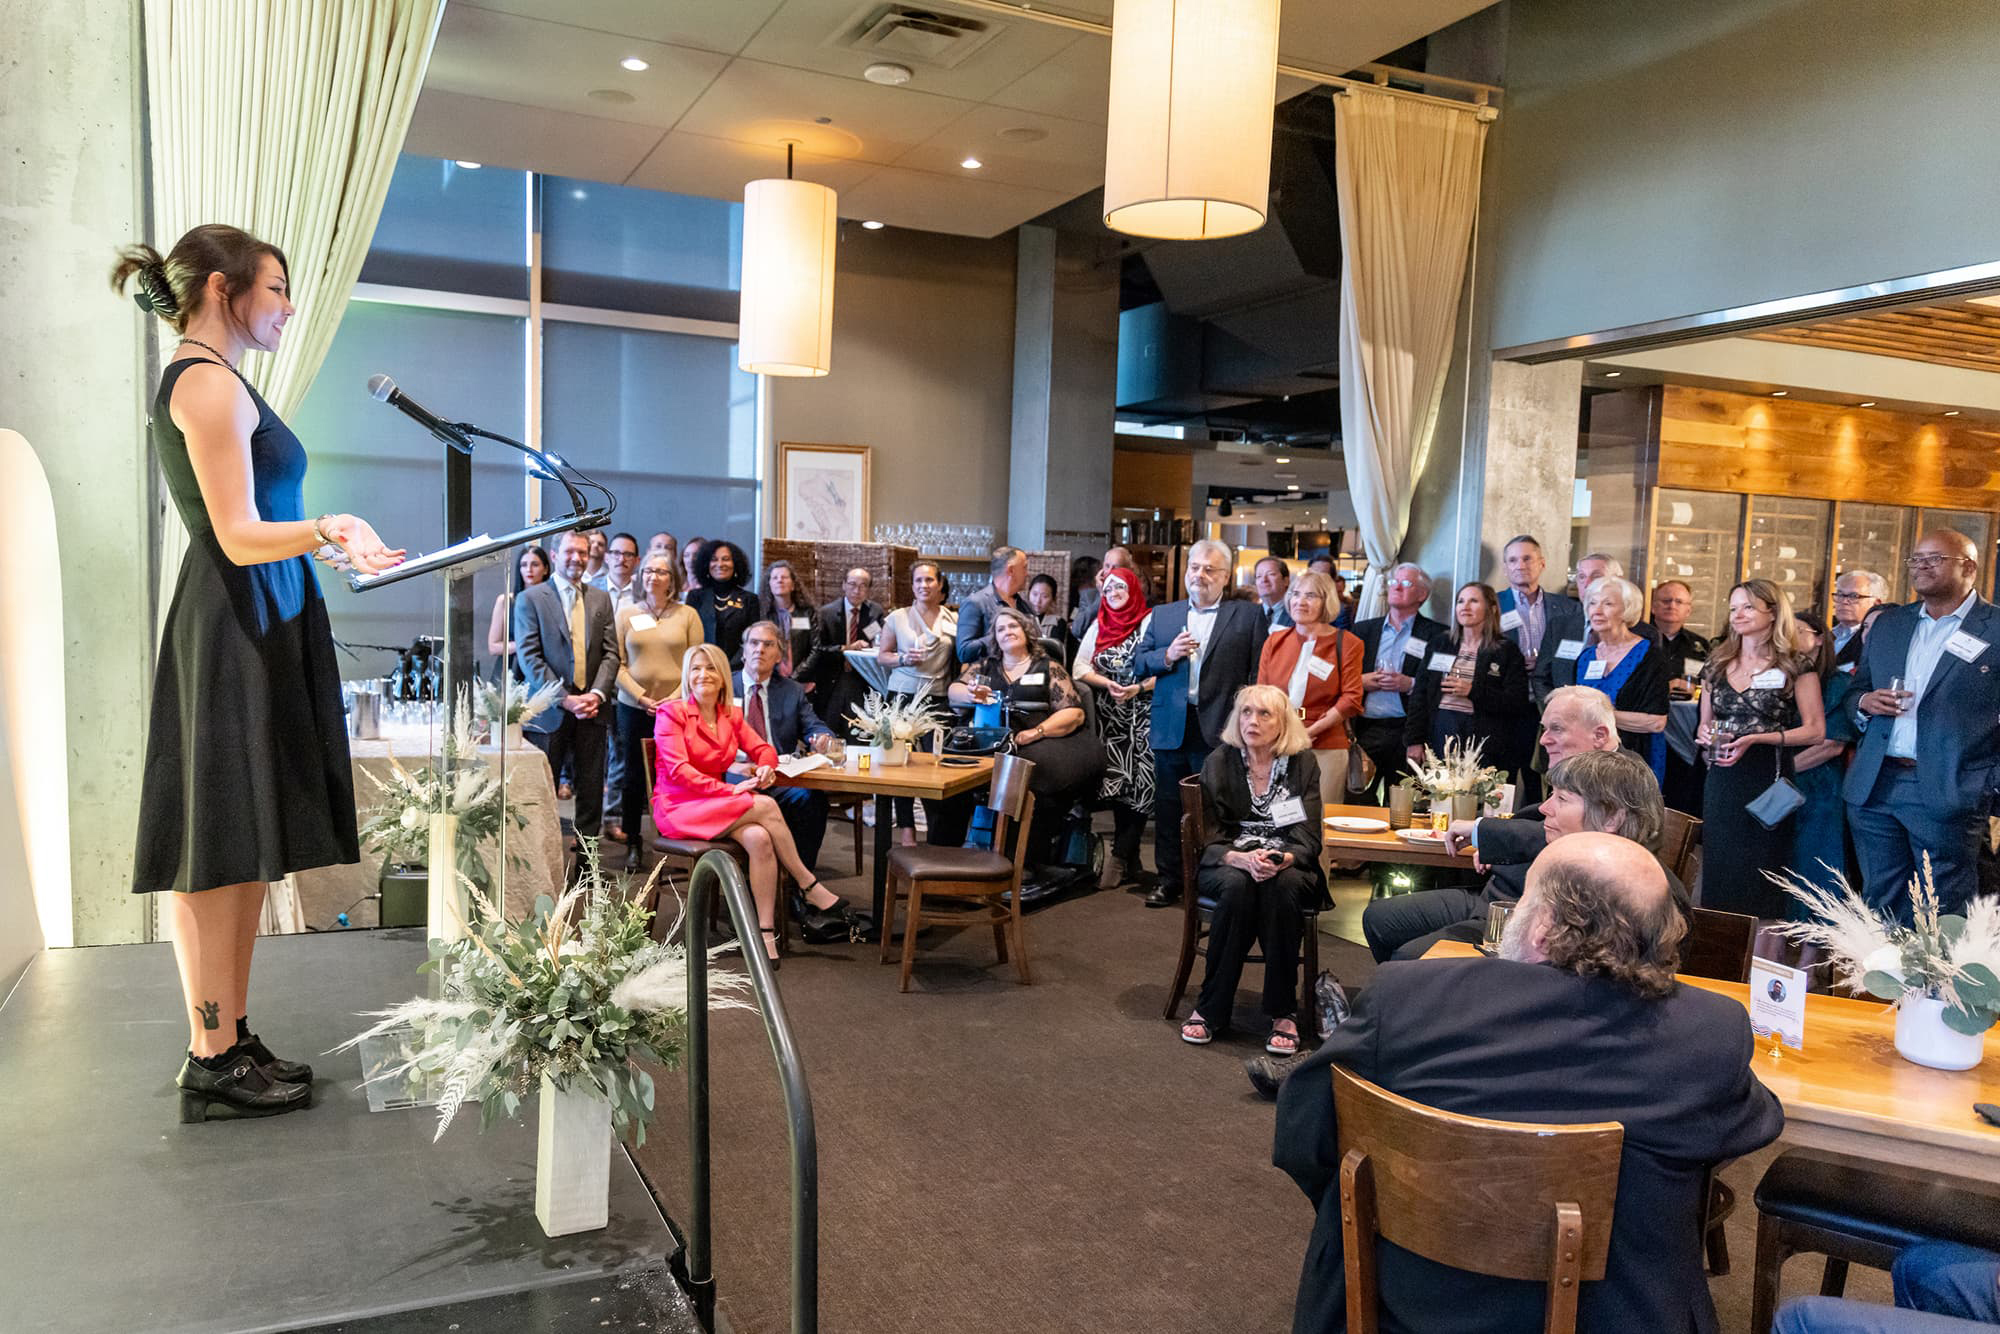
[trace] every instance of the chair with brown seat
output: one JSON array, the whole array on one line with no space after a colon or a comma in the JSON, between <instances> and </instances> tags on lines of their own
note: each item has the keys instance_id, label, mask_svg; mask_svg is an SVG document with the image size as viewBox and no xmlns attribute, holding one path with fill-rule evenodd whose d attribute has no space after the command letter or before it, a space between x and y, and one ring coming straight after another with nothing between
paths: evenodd
<instances>
[{"instance_id":1,"label":"chair with brown seat","mask_svg":"<svg viewBox=\"0 0 2000 1334\"><path fill-rule=\"evenodd\" d=\"M1032 983L1023 933L1020 890L1025 836L1033 817L1034 797L1026 781L1034 762L1008 754L997 763L988 803L994 814L993 850L923 844L894 847L889 856L884 904L885 920L880 924L881 960L887 964L899 901L908 899L901 954L900 991L909 991L918 934L926 924L991 925L1000 964L1012 958L1022 984Z\"/></svg>"},{"instance_id":2,"label":"chair with brown seat","mask_svg":"<svg viewBox=\"0 0 2000 1334\"><path fill-rule=\"evenodd\" d=\"M1751 916L1718 910L1695 908L1690 911L1687 931L1681 943L1677 971L1684 975L1747 983L1758 921ZM1704 1244L1708 1271L1717 1277L1728 1274L1730 1267L1725 1225L1737 1202L1733 1189L1719 1179L1719 1169L1712 1168L1708 1175L1708 1201L1705 1213ZM1691 821L1694 842L1698 845L1700 821ZM1668 811L1670 821L1679 813Z\"/></svg>"},{"instance_id":3,"label":"chair with brown seat","mask_svg":"<svg viewBox=\"0 0 2000 1334\"><path fill-rule=\"evenodd\" d=\"M1698 818L1672 808L1665 808L1660 847L1658 854L1659 860L1691 892L1690 874L1694 867L1696 851L1700 848L1703 822Z\"/></svg>"},{"instance_id":4,"label":"chair with brown seat","mask_svg":"<svg viewBox=\"0 0 2000 1334\"><path fill-rule=\"evenodd\" d=\"M1188 984L1195 958L1204 954L1216 900L1200 891L1198 877L1201 854L1208 841L1204 820L1198 775L1181 780L1182 799L1183 931L1175 976L1162 1014L1165 1019L1173 1022ZM1315 1014L1314 984L1319 972L1318 907L1301 908L1303 918L1300 957L1299 1011L1302 1037L1307 1031L1307 1017ZM1252 950L1244 962L1262 966L1266 962L1260 952Z\"/></svg>"},{"instance_id":5,"label":"chair with brown seat","mask_svg":"<svg viewBox=\"0 0 2000 1334\"><path fill-rule=\"evenodd\" d=\"M1374 1334L1378 1328L1377 1239L1439 1263L1499 1278L1546 1281L1548 1288L1546 1334L1574 1334L1580 1282L1601 1279L1606 1271L1621 1158L1623 1129L1618 1122L1565 1125L1502 1122L1445 1112L1405 1099L1336 1066L1331 1070L1337 1116L1348 1332Z\"/></svg>"},{"instance_id":6,"label":"chair with brown seat","mask_svg":"<svg viewBox=\"0 0 2000 1334\"><path fill-rule=\"evenodd\" d=\"M721 851L736 861L748 876L748 853L741 844L732 839L707 840L674 838L663 835L655 828L648 838L648 844L654 851L691 869L695 861L709 851ZM780 867L774 917L777 947L781 955L788 953L787 943L789 916L786 887L787 873ZM656 742L649 737L641 739L649 793L657 790L657 765ZM711 898L709 918L711 931L716 927L721 910L721 894ZM666 928L658 914L659 882L655 880L654 901L647 906L656 912L654 928L656 933Z\"/></svg>"}]
</instances>

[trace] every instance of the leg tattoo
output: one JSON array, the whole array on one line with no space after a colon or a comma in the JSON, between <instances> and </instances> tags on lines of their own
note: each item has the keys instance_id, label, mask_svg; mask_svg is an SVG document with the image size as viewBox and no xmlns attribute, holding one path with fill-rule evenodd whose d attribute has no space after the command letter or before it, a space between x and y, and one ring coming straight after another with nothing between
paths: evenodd
<instances>
[{"instance_id":1,"label":"leg tattoo","mask_svg":"<svg viewBox=\"0 0 2000 1334\"><path fill-rule=\"evenodd\" d=\"M205 1030L216 1030L219 1026L219 1003L212 1001L201 1002L197 1007Z\"/></svg>"}]
</instances>

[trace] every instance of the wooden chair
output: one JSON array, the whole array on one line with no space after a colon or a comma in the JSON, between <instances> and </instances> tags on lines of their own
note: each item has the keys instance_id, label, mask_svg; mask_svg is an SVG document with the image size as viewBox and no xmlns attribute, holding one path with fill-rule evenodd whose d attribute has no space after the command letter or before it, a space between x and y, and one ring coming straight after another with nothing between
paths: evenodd
<instances>
[{"instance_id":1,"label":"wooden chair","mask_svg":"<svg viewBox=\"0 0 2000 1334\"><path fill-rule=\"evenodd\" d=\"M748 873L748 854L741 844L731 839L709 840L670 838L655 830L648 836L648 845L656 852L690 870L696 860L709 851L720 850L733 859ZM787 887L789 876L780 866L774 916L777 948L781 956L787 954L790 918ZM650 737L641 739L649 794L657 789L657 765L656 742ZM712 933L720 917L723 905L719 893L710 901L709 924ZM659 886L656 881L652 902L647 905L655 912L654 931L665 930L658 911Z\"/></svg>"},{"instance_id":2,"label":"wooden chair","mask_svg":"<svg viewBox=\"0 0 2000 1334\"><path fill-rule=\"evenodd\" d=\"M1672 808L1665 808L1659 860L1685 886L1690 886L1690 875L1694 868L1696 851L1701 847L1703 821L1698 818Z\"/></svg>"},{"instance_id":3,"label":"wooden chair","mask_svg":"<svg viewBox=\"0 0 2000 1334\"><path fill-rule=\"evenodd\" d=\"M1163 1012L1163 1019L1175 1021L1197 956L1205 956L1204 942L1209 934L1215 899L1202 897L1197 884L1201 853L1207 842L1198 777L1181 780L1182 805L1183 931L1175 975ZM1303 1043L1309 1032L1316 1034L1314 984L1319 972L1318 908L1303 908L1298 1024ZM1245 962L1262 966L1266 960L1254 949Z\"/></svg>"},{"instance_id":4,"label":"wooden chair","mask_svg":"<svg viewBox=\"0 0 2000 1334\"><path fill-rule=\"evenodd\" d=\"M926 924L991 924L999 962L1008 963L1011 953L1021 984L1032 982L1022 926L1021 895L1023 842L1033 817L1034 797L1024 780L1016 787L1018 810L995 807L994 850L921 844L892 848L889 859L884 905L885 919L880 925L881 962L890 963L890 945L899 900L909 900L902 941L900 991L909 992L919 930ZM960 906L940 909L940 901L954 902ZM1012 847L1012 856L997 850ZM1011 825L1014 840L1007 841Z\"/></svg>"},{"instance_id":5,"label":"wooden chair","mask_svg":"<svg viewBox=\"0 0 2000 1334\"><path fill-rule=\"evenodd\" d=\"M1681 943L1678 972L1686 975L1747 983L1758 922L1753 916L1695 907L1690 913L1688 930ZM1708 1271L1717 1277L1731 1271L1725 1225L1737 1202L1733 1189L1719 1179L1719 1169L1711 1168L1708 1174L1707 1199L1704 1226L1704 1246ZM1698 845L1700 821L1668 810L1669 824L1676 817L1692 825L1693 846Z\"/></svg>"},{"instance_id":6,"label":"wooden chair","mask_svg":"<svg viewBox=\"0 0 2000 1334\"><path fill-rule=\"evenodd\" d=\"M1580 1282L1601 1279L1607 1264L1624 1133L1619 1122L1564 1125L1501 1122L1440 1111L1398 1096L1335 1066L1331 1070L1337 1112L1348 1334L1377 1334L1376 1240L1380 1238L1433 1261L1499 1278L1546 1281L1548 1288L1546 1334L1574 1334Z\"/></svg>"}]
</instances>

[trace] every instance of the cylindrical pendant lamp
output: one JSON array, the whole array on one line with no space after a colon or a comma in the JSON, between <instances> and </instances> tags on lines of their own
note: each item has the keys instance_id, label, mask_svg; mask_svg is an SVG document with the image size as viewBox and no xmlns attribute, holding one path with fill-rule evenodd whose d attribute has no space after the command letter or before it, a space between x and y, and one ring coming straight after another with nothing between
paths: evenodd
<instances>
[{"instance_id":1,"label":"cylindrical pendant lamp","mask_svg":"<svg viewBox=\"0 0 2000 1334\"><path fill-rule=\"evenodd\" d=\"M1281 0L1115 0L1103 220L1109 227L1132 235L1167 239L1205 239L1241 234L1262 226L1267 212Z\"/></svg>"},{"instance_id":2,"label":"cylindrical pendant lamp","mask_svg":"<svg viewBox=\"0 0 2000 1334\"><path fill-rule=\"evenodd\" d=\"M740 368L751 373L790 376L822 376L829 373L837 226L837 193L825 186L789 178L754 180L746 185L744 202L742 270L738 340Z\"/></svg>"}]
</instances>

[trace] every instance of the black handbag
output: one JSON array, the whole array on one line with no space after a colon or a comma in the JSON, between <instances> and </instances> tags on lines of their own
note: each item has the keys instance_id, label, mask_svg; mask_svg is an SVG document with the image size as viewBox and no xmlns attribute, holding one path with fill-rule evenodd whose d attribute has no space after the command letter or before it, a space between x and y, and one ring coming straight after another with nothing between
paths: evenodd
<instances>
[{"instance_id":1,"label":"black handbag","mask_svg":"<svg viewBox=\"0 0 2000 1334\"><path fill-rule=\"evenodd\" d=\"M1006 727L959 726L947 732L943 747L945 754L977 756L995 755L1009 749L1013 733Z\"/></svg>"},{"instance_id":2,"label":"black handbag","mask_svg":"<svg viewBox=\"0 0 2000 1334\"><path fill-rule=\"evenodd\" d=\"M1775 773L1774 782L1745 806L1746 811L1768 830L1774 830L1806 803L1806 798L1783 773L1784 746L1776 744L1774 763Z\"/></svg>"}]
</instances>

